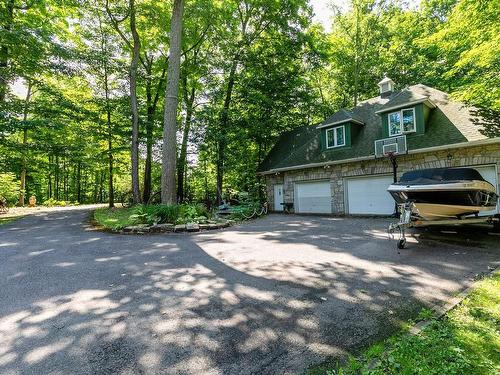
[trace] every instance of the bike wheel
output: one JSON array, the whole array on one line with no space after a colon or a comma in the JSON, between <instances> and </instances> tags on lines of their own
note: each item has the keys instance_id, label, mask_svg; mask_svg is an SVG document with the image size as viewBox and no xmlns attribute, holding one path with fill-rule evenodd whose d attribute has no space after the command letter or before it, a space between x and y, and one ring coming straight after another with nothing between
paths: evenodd
<instances>
[{"instance_id":1,"label":"bike wheel","mask_svg":"<svg viewBox=\"0 0 500 375\"><path fill-rule=\"evenodd\" d=\"M159 191L150 196L149 201L148 199L147 205L154 205L161 204L161 192Z\"/></svg>"},{"instance_id":2,"label":"bike wheel","mask_svg":"<svg viewBox=\"0 0 500 375\"><path fill-rule=\"evenodd\" d=\"M134 202L133 200L133 196L132 192L127 192L122 195L121 203L122 207L127 208L132 206Z\"/></svg>"}]
</instances>

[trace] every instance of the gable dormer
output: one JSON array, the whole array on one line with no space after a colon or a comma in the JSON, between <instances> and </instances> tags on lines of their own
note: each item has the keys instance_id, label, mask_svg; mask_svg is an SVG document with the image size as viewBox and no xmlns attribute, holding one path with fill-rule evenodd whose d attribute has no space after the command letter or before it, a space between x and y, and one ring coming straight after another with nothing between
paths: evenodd
<instances>
[{"instance_id":1,"label":"gable dormer","mask_svg":"<svg viewBox=\"0 0 500 375\"><path fill-rule=\"evenodd\" d=\"M405 134L410 135L417 135L425 133L425 128L430 111L435 106L430 100L428 95L421 94L406 88L396 94L376 112L381 117L382 129L382 133L383 137L391 137Z\"/></svg>"},{"instance_id":2,"label":"gable dormer","mask_svg":"<svg viewBox=\"0 0 500 375\"><path fill-rule=\"evenodd\" d=\"M329 150L333 150L346 147L350 147L352 143L352 138L355 133L357 128L364 125L364 122L350 111L342 108L317 126L318 129L321 129L320 135L321 147L322 151Z\"/></svg>"}]
</instances>

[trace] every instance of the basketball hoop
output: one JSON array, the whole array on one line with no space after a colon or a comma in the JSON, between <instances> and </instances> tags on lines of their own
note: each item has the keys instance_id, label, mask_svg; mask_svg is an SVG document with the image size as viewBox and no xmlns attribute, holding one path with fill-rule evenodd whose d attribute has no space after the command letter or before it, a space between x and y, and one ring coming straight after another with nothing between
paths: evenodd
<instances>
[{"instance_id":1,"label":"basketball hoop","mask_svg":"<svg viewBox=\"0 0 500 375\"><path fill-rule=\"evenodd\" d=\"M397 152L393 151L387 151L389 152L385 152L384 155L386 157L392 159L394 158L395 159L398 154Z\"/></svg>"}]
</instances>

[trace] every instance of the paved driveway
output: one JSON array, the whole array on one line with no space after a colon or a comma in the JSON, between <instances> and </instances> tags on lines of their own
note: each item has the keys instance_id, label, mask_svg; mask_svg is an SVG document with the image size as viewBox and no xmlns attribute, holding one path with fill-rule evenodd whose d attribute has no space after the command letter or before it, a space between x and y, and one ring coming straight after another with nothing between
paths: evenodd
<instances>
[{"instance_id":1,"label":"paved driveway","mask_svg":"<svg viewBox=\"0 0 500 375\"><path fill-rule=\"evenodd\" d=\"M385 230L388 220L327 218L274 215L222 231L196 234L170 234L147 236L123 236L93 231L85 223L90 211L77 208L27 217L0 228L0 374L171 374L253 374L296 373L330 356L338 356L385 335L425 304L442 303L469 284L473 276L499 263L498 248L484 245L481 236L468 241L451 234L456 243L448 244L431 241L426 233L409 244L411 248L398 254L394 241L387 241Z\"/></svg>"}]
</instances>

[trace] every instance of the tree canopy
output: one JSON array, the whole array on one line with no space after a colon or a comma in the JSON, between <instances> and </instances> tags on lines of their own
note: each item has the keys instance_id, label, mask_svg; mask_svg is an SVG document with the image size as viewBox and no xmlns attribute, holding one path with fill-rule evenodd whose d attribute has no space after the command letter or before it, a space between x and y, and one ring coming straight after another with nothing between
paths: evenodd
<instances>
[{"instance_id":1,"label":"tree canopy","mask_svg":"<svg viewBox=\"0 0 500 375\"><path fill-rule=\"evenodd\" d=\"M476 108L486 119L488 136L499 136L500 92L500 22L497 2L492 0L423 0L415 9L398 0L350 0L345 8L335 8L329 32L313 21L313 10L308 0L96 0L74 1L44 0L6 0L0 3L0 172L24 205L24 196L35 194L40 202L49 199L84 202L112 202L131 191L135 201L147 203L154 193L163 189L168 200L216 202L236 192L246 191L263 199L262 182L256 171L280 133L302 126L313 125L341 107L348 107L377 94L377 82L387 73L400 87L421 83L440 89Z\"/></svg>"}]
</instances>

